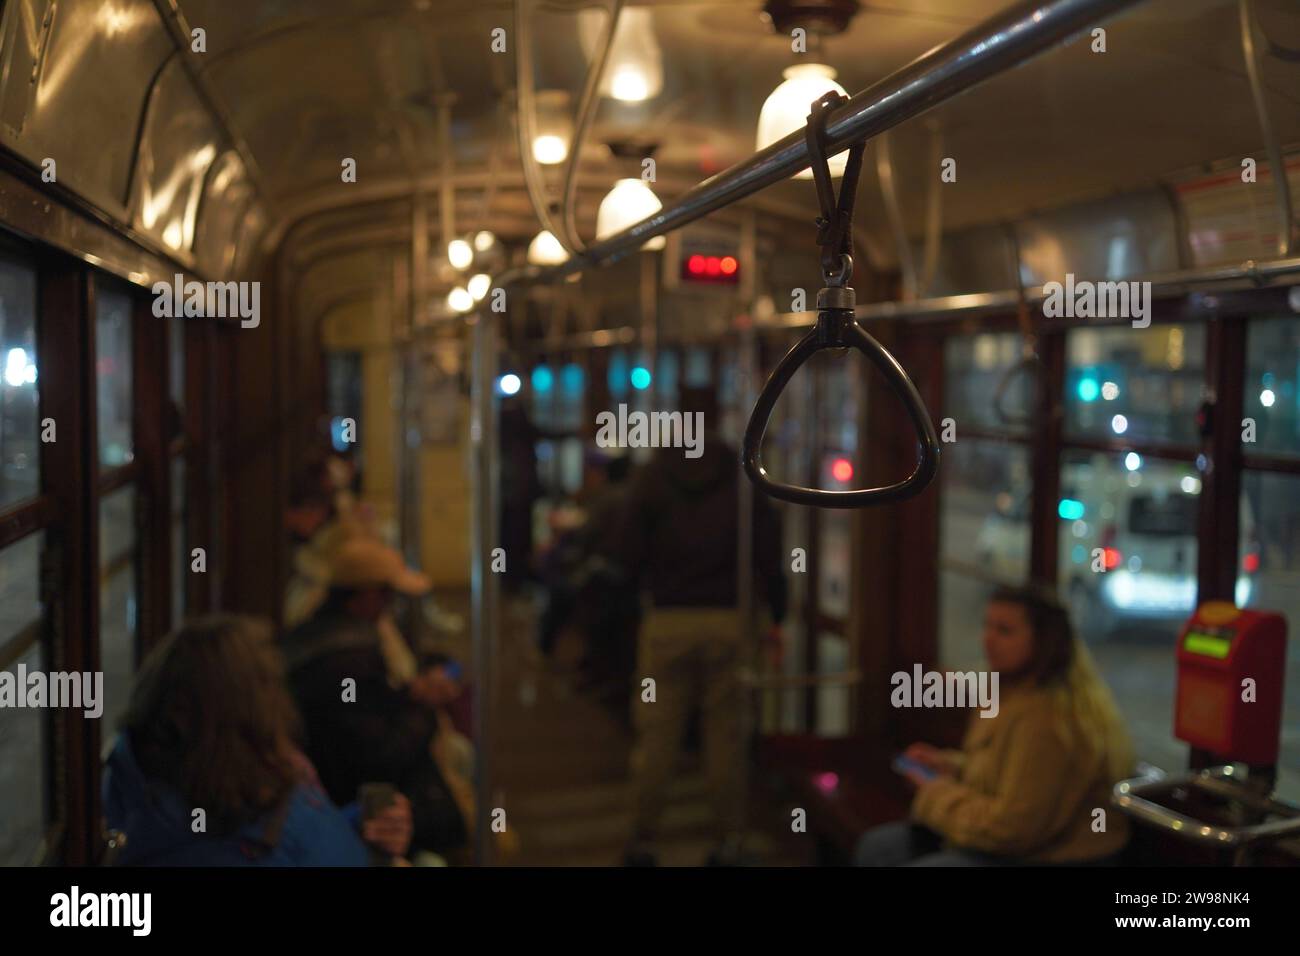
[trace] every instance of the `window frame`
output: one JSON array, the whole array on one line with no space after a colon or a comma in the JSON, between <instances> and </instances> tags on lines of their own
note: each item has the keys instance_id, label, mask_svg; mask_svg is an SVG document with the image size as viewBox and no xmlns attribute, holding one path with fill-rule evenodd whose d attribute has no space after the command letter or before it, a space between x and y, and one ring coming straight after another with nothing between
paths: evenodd
<instances>
[{"instance_id":1,"label":"window frame","mask_svg":"<svg viewBox=\"0 0 1300 956\"><path fill-rule=\"evenodd\" d=\"M1251 324L1290 314L1285 286L1166 297L1153 302L1152 326L1202 323L1206 329L1203 388L1215 400L1209 430L1194 444L1069 436L1065 433L1066 334L1076 327L1124 326L1127 322L1090 319L1035 320L1042 367L1037 396L1048 412L1040 427L1021 437L982 427L958 425L960 437L1030 444L1032 483L1029 580L1057 585L1058 514L1062 455L1068 450L1126 452L1195 466L1203 453L1213 467L1197 471L1203 476L1197 516L1197 601L1233 600L1239 561L1239 506L1242 478L1247 470L1300 475L1300 458L1245 452L1240 439L1247 357L1246 340ZM881 671L900 659L938 667L938 596L941 551L938 530L942 493L937 486L870 523L887 529L879 540L897 542L897 554L885 554L867 540L866 576L879 574L882 584L867 589L888 604L891 641L871 643L880 630L881 615L870 629L859 630L859 646ZM981 315L923 317L882 322L898 336L897 356L910 372L933 415L944 408L945 343L952 336L1017 329L1014 312L992 312ZM863 729L874 730L897 745L929 732L931 739L954 742L960 738L960 723L936 715L878 708L864 712ZM907 442L907 424L883 413L871 425ZM931 589L935 602L909 601L902 589L911 594Z\"/></svg>"}]
</instances>

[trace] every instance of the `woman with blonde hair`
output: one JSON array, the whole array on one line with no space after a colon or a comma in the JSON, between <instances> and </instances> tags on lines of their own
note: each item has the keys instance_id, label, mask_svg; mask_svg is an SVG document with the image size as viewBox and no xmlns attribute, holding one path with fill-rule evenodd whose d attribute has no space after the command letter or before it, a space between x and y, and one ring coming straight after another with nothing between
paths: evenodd
<instances>
[{"instance_id":1,"label":"woman with blonde hair","mask_svg":"<svg viewBox=\"0 0 1300 956\"><path fill-rule=\"evenodd\" d=\"M288 866L365 866L375 860L396 858L406 853L412 830L409 802L401 795L361 823L334 806L320 786L310 762L294 745L299 719L285 683L280 656L267 625L251 618L215 616L191 621L162 641L141 665L104 780L104 808L108 828L118 831L116 864L206 866L257 865Z\"/></svg>"},{"instance_id":2,"label":"woman with blonde hair","mask_svg":"<svg viewBox=\"0 0 1300 956\"><path fill-rule=\"evenodd\" d=\"M1109 690L1099 676L1083 643L1075 638L1068 611L1049 590L1003 586L993 594L984 612L983 643L990 670L998 674L999 706L996 716L973 718L961 750L952 752L918 742L907 749L904 775L917 787L909 822L886 824L862 835L854 858L859 865L1105 864L1113 862L1127 841L1126 820L1109 806L1113 783L1131 774L1133 757L1127 733Z\"/></svg>"}]
</instances>

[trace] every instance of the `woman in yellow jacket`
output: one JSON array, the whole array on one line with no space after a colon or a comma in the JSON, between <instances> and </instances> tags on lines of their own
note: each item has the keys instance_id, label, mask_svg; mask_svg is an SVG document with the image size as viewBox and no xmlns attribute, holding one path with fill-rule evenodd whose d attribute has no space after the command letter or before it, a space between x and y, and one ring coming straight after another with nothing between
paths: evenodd
<instances>
[{"instance_id":1,"label":"woman in yellow jacket","mask_svg":"<svg viewBox=\"0 0 1300 956\"><path fill-rule=\"evenodd\" d=\"M1083 643L1075 638L1067 610L1050 593L1028 588L1002 588L993 594L984 613L983 642L989 668L999 675L1000 706L994 718L973 718L961 750L948 752L920 742L909 747L905 755L926 769L906 773L917 789L909 821L887 824L863 834L854 857L857 865L895 865L1102 864L1113 862L1128 838L1125 818L1109 806L1112 785L1132 773L1132 747L1112 697L1097 673Z\"/></svg>"}]
</instances>

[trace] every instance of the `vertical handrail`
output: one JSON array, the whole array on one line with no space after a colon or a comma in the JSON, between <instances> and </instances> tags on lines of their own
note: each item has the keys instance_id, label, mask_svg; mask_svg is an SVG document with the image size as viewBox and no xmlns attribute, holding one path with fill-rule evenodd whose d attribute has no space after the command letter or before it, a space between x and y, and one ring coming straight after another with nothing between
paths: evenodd
<instances>
[{"instance_id":1,"label":"vertical handrail","mask_svg":"<svg viewBox=\"0 0 1300 956\"><path fill-rule=\"evenodd\" d=\"M472 655L474 666L474 732L476 745L475 782L476 815L474 839L475 864L484 865L492 862L491 800L492 718L495 701L495 656L498 606L497 579L491 568L491 552L497 537L498 472L496 448L498 437L497 410L493 395L497 358L496 327L481 308L472 317L471 409L470 414L471 559Z\"/></svg>"}]
</instances>

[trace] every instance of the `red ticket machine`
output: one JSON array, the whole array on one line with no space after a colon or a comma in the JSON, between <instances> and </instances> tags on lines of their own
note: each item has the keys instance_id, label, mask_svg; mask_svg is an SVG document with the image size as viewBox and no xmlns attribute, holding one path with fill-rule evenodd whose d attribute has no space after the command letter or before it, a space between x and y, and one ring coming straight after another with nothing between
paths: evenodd
<instances>
[{"instance_id":1,"label":"red ticket machine","mask_svg":"<svg viewBox=\"0 0 1300 956\"><path fill-rule=\"evenodd\" d=\"M1177 651L1177 685L1174 722L1176 737L1220 760L1264 767L1276 765L1279 745L1287 637L1285 618L1277 613L1239 609L1227 602L1208 602L1200 606L1180 633Z\"/></svg>"},{"instance_id":2,"label":"red ticket machine","mask_svg":"<svg viewBox=\"0 0 1300 956\"><path fill-rule=\"evenodd\" d=\"M1175 736L1191 745L1191 772L1174 776L1150 768L1143 776L1116 783L1113 794L1115 806L1144 825L1201 847L1187 862L1223 862L1227 852L1237 865L1249 865L1272 846L1300 835L1300 807L1272 796L1278 758L1287 639L1285 618L1275 613L1239 609L1225 602L1208 602L1197 609L1179 635L1176 655L1177 677L1174 722ZM1157 859L1168 863L1168 854Z\"/></svg>"}]
</instances>

